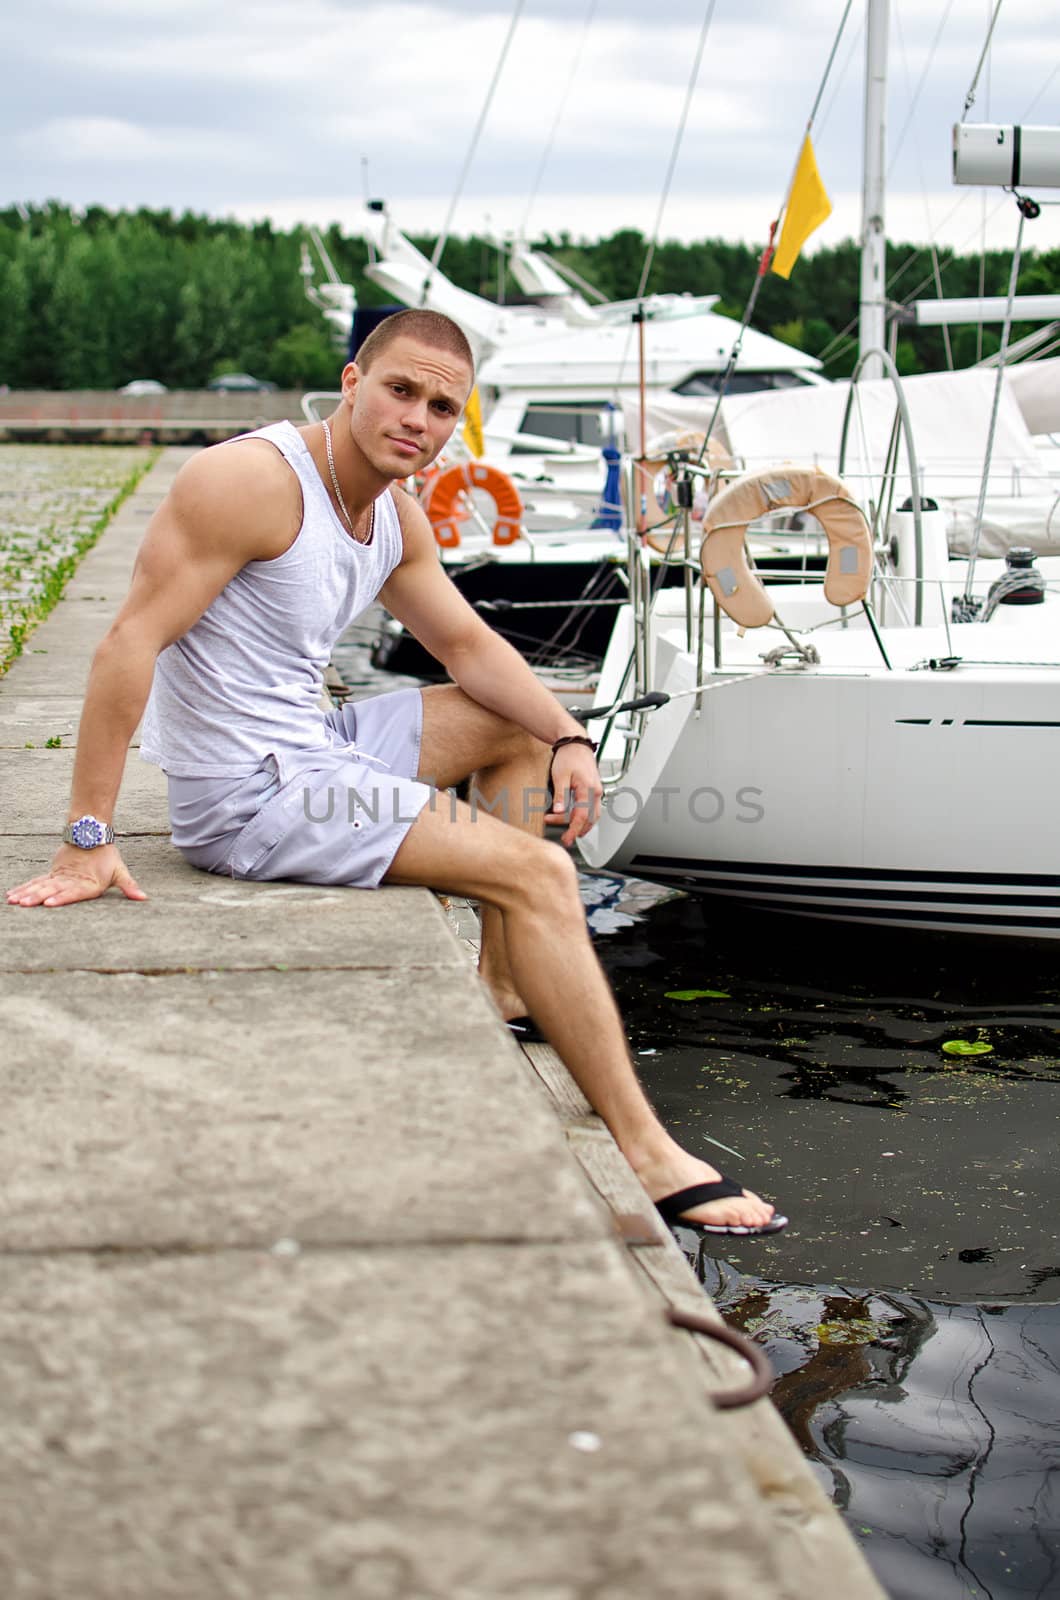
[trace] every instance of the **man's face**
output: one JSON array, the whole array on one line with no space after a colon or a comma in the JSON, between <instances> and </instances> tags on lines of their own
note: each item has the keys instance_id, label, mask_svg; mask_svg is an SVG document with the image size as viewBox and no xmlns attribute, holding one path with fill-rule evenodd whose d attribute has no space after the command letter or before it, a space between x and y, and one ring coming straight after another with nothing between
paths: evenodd
<instances>
[{"instance_id":1,"label":"man's face","mask_svg":"<svg viewBox=\"0 0 1060 1600\"><path fill-rule=\"evenodd\" d=\"M448 352L403 335L386 347L365 372L350 363L343 372L343 394L350 407L350 434L359 451L380 476L393 481L420 471L438 455L452 434L471 389L472 375L466 363Z\"/></svg>"}]
</instances>

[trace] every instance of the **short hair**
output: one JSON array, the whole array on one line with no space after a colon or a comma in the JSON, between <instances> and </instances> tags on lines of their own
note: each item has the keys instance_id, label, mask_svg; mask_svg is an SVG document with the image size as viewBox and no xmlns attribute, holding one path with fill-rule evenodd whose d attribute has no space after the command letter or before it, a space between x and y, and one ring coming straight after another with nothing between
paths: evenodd
<instances>
[{"instance_id":1,"label":"short hair","mask_svg":"<svg viewBox=\"0 0 1060 1600\"><path fill-rule=\"evenodd\" d=\"M406 309L389 316L379 323L360 345L354 359L362 371L366 371L398 337L407 336L457 357L467 365L474 380L475 364L471 347L464 333L455 321L441 313L425 309Z\"/></svg>"}]
</instances>

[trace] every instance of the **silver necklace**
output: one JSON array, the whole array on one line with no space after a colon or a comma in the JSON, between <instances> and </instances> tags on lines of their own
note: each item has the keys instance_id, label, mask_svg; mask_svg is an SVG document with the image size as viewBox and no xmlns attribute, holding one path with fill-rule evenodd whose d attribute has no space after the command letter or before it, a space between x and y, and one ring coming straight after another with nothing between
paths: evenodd
<instances>
[{"instance_id":1,"label":"silver necklace","mask_svg":"<svg viewBox=\"0 0 1060 1600\"><path fill-rule=\"evenodd\" d=\"M374 514L375 504L373 499L370 510L368 530L363 540L358 539L354 525L341 491L334 462L331 432L328 420L322 418L328 464L332 483L336 498L354 538L366 544L370 542L374 531Z\"/></svg>"}]
</instances>

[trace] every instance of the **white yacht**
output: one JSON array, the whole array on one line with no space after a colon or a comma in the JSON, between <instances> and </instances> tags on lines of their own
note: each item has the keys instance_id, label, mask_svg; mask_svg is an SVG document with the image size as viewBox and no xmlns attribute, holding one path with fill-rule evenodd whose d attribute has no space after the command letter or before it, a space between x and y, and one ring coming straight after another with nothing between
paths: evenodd
<instances>
[{"instance_id":1,"label":"white yacht","mask_svg":"<svg viewBox=\"0 0 1060 1600\"><path fill-rule=\"evenodd\" d=\"M717 296L663 295L625 302L605 302L565 280L549 258L518 243L510 246L509 267L532 304L499 306L456 287L401 232L380 201L365 212L364 230L373 251L366 275L403 303L442 311L459 321L476 350L484 423L484 461L514 484L521 501L520 538L498 540L488 488L466 483L459 523L452 525L439 553L455 582L495 627L537 663L579 669L599 662L611 633L616 605L622 600L625 547L617 468L619 453L637 442L625 436L623 406L641 391L639 327L646 329L651 351L644 378L649 399L715 394L739 331L739 323L712 310ZM822 383L817 359L749 328L729 389L738 393L772 392ZM385 631L373 658L377 666L427 676L438 668L410 637L395 626ZM457 445L449 460L455 470L471 466Z\"/></svg>"},{"instance_id":2,"label":"white yacht","mask_svg":"<svg viewBox=\"0 0 1060 1600\"><path fill-rule=\"evenodd\" d=\"M607 789L603 816L579 846L588 866L623 870L769 911L857 923L1036 939L1060 939L1060 861L1055 808L1060 782L1060 485L1034 438L1060 431L1060 362L1007 372L1003 360L1014 307L1014 269L999 368L901 380L885 350L882 253L863 274L862 365L885 375L801 394L737 395L724 400L718 420L721 441L751 471L729 486L711 473L701 522L693 523L693 488L705 478L694 462L674 465L687 481L668 539L630 540L631 601L620 613L590 720ZM867 124L866 247L882 252L883 140ZM751 558L748 531L767 546L779 514L790 570L761 574ZM867 83L881 83L885 0L869 0ZM653 426L695 426L690 401L654 402ZM1039 184L1060 186L1060 134L1039 143L1059 154L1040 168ZM682 587L660 588L654 571L660 560L683 575ZM793 513L804 524L804 558L790 560ZM1009 129L986 130L991 151L1020 143ZM1034 214L1032 201L1016 192L1021 218Z\"/></svg>"}]
</instances>

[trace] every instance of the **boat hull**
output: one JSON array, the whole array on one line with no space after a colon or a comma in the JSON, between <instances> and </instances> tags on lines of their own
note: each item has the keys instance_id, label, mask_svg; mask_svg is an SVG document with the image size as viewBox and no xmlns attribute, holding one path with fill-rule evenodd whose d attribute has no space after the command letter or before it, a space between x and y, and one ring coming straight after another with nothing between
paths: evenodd
<instances>
[{"instance_id":1,"label":"boat hull","mask_svg":"<svg viewBox=\"0 0 1060 1600\"><path fill-rule=\"evenodd\" d=\"M489 561L463 567L448 565L446 570L460 592L494 630L509 641L528 661L554 667L599 665L607 651L617 609L627 596L621 569L613 559L578 561L530 561L520 564ZM431 679L445 679L445 669L406 631L383 633L371 656L375 668Z\"/></svg>"},{"instance_id":2,"label":"boat hull","mask_svg":"<svg viewBox=\"0 0 1060 1600\"><path fill-rule=\"evenodd\" d=\"M610 787L605 815L582 845L587 862L768 910L860 923L1033 938L1060 938L1060 850L1055 801L1060 789L1060 672L1048 679L1012 668L1009 676L962 667L960 672L882 670L719 673L697 716L692 698L674 701L651 718L622 783ZM694 686L688 656L678 656L665 689Z\"/></svg>"}]
</instances>

